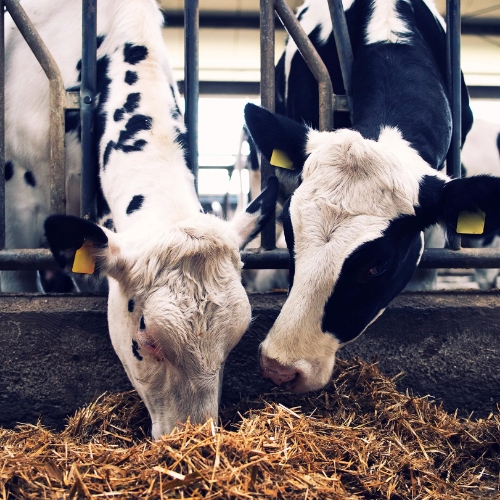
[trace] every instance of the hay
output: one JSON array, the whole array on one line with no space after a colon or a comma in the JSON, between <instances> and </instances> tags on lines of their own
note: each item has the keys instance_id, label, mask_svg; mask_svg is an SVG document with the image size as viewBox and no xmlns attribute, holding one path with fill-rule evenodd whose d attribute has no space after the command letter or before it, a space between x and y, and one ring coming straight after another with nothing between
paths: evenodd
<instances>
[{"instance_id":1,"label":"hay","mask_svg":"<svg viewBox=\"0 0 500 500\"><path fill-rule=\"evenodd\" d=\"M62 433L53 433L39 425L20 425L14 430L0 430L0 499L35 498L193 498L372 499L445 499L498 498L500 489L500 414L496 413L485 420L472 421L455 418L424 398L409 397L396 391L392 380L385 379L375 367L357 360L350 363L339 361L334 380L328 390L308 396L296 396L277 391L265 396L265 400L243 402L240 406L225 409L221 416L226 425L219 429L211 421L199 426L187 424L154 443L147 438L149 422L147 413L135 393L105 395L73 416ZM245 409L246 413L235 424L226 421Z\"/></svg>"}]
</instances>

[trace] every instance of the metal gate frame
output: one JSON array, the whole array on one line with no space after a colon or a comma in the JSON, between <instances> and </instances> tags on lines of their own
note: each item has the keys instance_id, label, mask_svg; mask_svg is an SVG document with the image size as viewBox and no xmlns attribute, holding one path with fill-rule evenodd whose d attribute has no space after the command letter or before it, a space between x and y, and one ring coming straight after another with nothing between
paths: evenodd
<instances>
[{"instance_id":1,"label":"metal gate frame","mask_svg":"<svg viewBox=\"0 0 500 500\"><path fill-rule=\"evenodd\" d=\"M15 270L58 269L50 251L45 249L5 249L5 107L4 74L5 61L4 46L4 7L8 11L49 79L50 93L50 144L51 164L50 213L65 213L65 178L64 115L66 109L80 109L82 129L82 183L81 216L88 217L94 198L97 169L95 159L92 121L96 90L96 0L82 0L82 80L80 93L66 92L59 69L50 53L21 6L18 0L0 0L0 270ZM341 0L328 0L339 53L347 96L334 96L328 71L285 0L260 0L261 38L261 105L274 112L275 104L274 59L274 15L275 11L318 81L320 104L320 130L332 130L333 110L350 110L350 72L352 57ZM197 183L198 161L197 137L199 84L198 74L199 12L198 0L185 0L185 76L186 122L188 130L188 159ZM447 23L448 79L453 119L453 132L448 161L448 175L460 177L461 112L460 49L460 0L447 0ZM451 240L452 249L425 249L419 267L429 268L500 268L500 251L493 249L461 249L459 237ZM275 249L275 217L262 232L262 246L259 250L242 252L242 259L247 269L271 269L288 268L289 257L288 250ZM266 185L268 178L274 174L274 168L263 158L262 165L262 186Z\"/></svg>"}]
</instances>

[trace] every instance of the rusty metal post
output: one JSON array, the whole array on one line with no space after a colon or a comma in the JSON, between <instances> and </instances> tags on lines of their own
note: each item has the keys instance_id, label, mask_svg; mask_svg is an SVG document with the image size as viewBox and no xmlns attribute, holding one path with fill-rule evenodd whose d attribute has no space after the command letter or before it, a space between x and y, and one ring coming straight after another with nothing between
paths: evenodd
<instances>
[{"instance_id":1,"label":"rusty metal post","mask_svg":"<svg viewBox=\"0 0 500 500\"><path fill-rule=\"evenodd\" d=\"M199 4L198 0L185 0L185 77L184 75L185 86L184 90L186 107L185 108L185 121L187 129L188 154L189 166L195 178L195 188L198 193L198 112L199 90Z\"/></svg>"},{"instance_id":2,"label":"rusty metal post","mask_svg":"<svg viewBox=\"0 0 500 500\"><path fill-rule=\"evenodd\" d=\"M285 28L296 44L298 49L318 83L319 99L319 129L322 131L328 131L333 129L333 88L329 73L325 65L297 19L285 0L274 0L275 8Z\"/></svg>"},{"instance_id":3,"label":"rusty metal post","mask_svg":"<svg viewBox=\"0 0 500 500\"><path fill-rule=\"evenodd\" d=\"M93 210L95 200L96 184L98 175L94 123L94 114L96 90L97 86L96 67L97 35L97 17L96 0L82 0L82 61L80 97L81 137L82 159L80 214L82 218L89 218Z\"/></svg>"},{"instance_id":4,"label":"rusty metal post","mask_svg":"<svg viewBox=\"0 0 500 500\"><path fill-rule=\"evenodd\" d=\"M353 122L352 82L352 72L354 59L342 0L328 0L329 8L332 21L332 28L340 64L343 81L348 103L351 121Z\"/></svg>"},{"instance_id":5,"label":"rusty metal post","mask_svg":"<svg viewBox=\"0 0 500 500\"><path fill-rule=\"evenodd\" d=\"M460 0L447 0L447 8L446 12L447 30L446 36L447 40L447 62L448 90L451 102L452 120L452 135L451 142L447 158L447 174L454 178L461 178L461 172L461 83L460 58L460 40L461 30L460 7ZM450 235L449 240L450 249L457 250L461 249L461 237Z\"/></svg>"},{"instance_id":6,"label":"rusty metal post","mask_svg":"<svg viewBox=\"0 0 500 500\"><path fill-rule=\"evenodd\" d=\"M275 111L275 65L274 60L275 52L274 15L273 0L260 0L260 39L261 61L261 81L260 85L261 105L266 109L273 112ZM261 232L261 247L267 250L271 250L275 248L276 244L276 238L275 227L276 219L274 214ZM267 184L268 179L274 174L274 169L265 158L261 155L261 188L264 189Z\"/></svg>"},{"instance_id":7,"label":"rusty metal post","mask_svg":"<svg viewBox=\"0 0 500 500\"><path fill-rule=\"evenodd\" d=\"M0 250L5 248L6 237L5 230L5 144L5 61L5 45L4 41L5 37L4 22L4 7L3 0L0 0Z\"/></svg>"},{"instance_id":8,"label":"rusty metal post","mask_svg":"<svg viewBox=\"0 0 500 500\"><path fill-rule=\"evenodd\" d=\"M65 90L61 73L55 61L24 10L18 0L3 0L5 5L17 27L25 39L49 80L50 92L50 130L49 134L50 144L51 171L50 192L50 213L65 213L66 198L65 191L65 179L64 118Z\"/></svg>"}]
</instances>

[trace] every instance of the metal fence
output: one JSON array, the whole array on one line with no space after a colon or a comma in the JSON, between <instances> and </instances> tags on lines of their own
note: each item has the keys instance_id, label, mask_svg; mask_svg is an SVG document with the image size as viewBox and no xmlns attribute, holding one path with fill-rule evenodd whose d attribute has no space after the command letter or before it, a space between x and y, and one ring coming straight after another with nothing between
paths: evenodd
<instances>
[{"instance_id":1,"label":"metal fence","mask_svg":"<svg viewBox=\"0 0 500 500\"><path fill-rule=\"evenodd\" d=\"M50 152L51 158L50 213L65 213L65 172L64 125L65 109L80 109L82 129L82 158L81 217L89 217L93 203L97 177L93 120L96 92L96 0L82 0L83 37L82 42L82 79L80 93L66 92L59 69L44 43L17 0L0 0L0 232L0 270L16 270L53 269L57 267L50 251L45 249L5 249L5 125L4 116L5 104L4 81L4 9L8 11L46 74L50 84ZM335 96L327 69L292 12L285 0L260 0L261 48L261 105L270 110L275 109L274 59L274 27L275 11L318 81L320 104L320 130L332 130L333 110L350 112L350 75L352 56L341 0L328 0L347 94L346 96ZM188 156L190 167L197 178L198 166L197 132L199 87L198 74L199 7L198 0L185 0L185 72L186 122L188 129ZM448 73L454 123L452 142L448 159L448 173L454 177L460 176L460 0L447 0L447 19ZM495 249L461 249L459 238L451 240L451 249L425 249L419 267L430 268L500 268L500 252ZM262 233L260 250L241 252L246 269L275 269L288 267L289 251L275 248L275 217ZM262 158L261 170L263 187L275 170Z\"/></svg>"}]
</instances>

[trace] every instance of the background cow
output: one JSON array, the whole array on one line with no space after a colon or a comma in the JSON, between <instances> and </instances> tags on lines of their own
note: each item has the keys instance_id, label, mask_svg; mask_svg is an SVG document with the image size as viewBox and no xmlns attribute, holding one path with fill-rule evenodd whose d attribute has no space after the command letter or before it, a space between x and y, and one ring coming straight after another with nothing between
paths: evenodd
<instances>
[{"instance_id":1,"label":"background cow","mask_svg":"<svg viewBox=\"0 0 500 500\"><path fill-rule=\"evenodd\" d=\"M449 148L452 122L445 80L445 31L432 6L422 0L348 0L344 4L354 56L353 79L354 110L352 129L323 132L250 104L245 107L246 122L255 143L272 164L288 167L277 169L281 180L297 187L285 205L282 216L286 240L291 256L289 296L280 314L261 347L261 364L264 375L299 392L317 389L325 385L330 378L338 348L354 339L382 314L388 304L409 282L423 253L423 230L439 222L450 233L456 232L459 215L468 210L477 219L486 212L484 234L494 232L500 225L500 179L483 177L451 180L441 170ZM316 124L310 113L317 110L317 86L297 53L293 43L289 43L281 64L284 69L281 109L294 119L301 120L308 114L307 123ZM329 69L336 94L343 92L335 46L331 35L331 22L326 0L305 2L298 15ZM473 122L465 87L462 96L463 140Z\"/></svg>"},{"instance_id":2,"label":"background cow","mask_svg":"<svg viewBox=\"0 0 500 500\"><path fill-rule=\"evenodd\" d=\"M154 0L99 0L97 16L98 44L98 102L95 112L100 180L103 195L96 207L96 217L104 226L72 216L54 215L45 221L46 236L57 261L63 267L83 266L84 271L107 276L109 280L108 322L112 343L131 381L143 399L151 415L153 437L169 432L177 422L189 418L196 423L217 415L224 361L246 330L250 320L250 305L240 280L241 263L239 249L256 234L274 208L278 182L272 178L268 189L230 223L202 213L194 188L193 176L186 165L182 143L184 126L178 105L178 96L161 33L163 18ZM7 239L9 247L38 247L43 241L43 221L47 217L49 195L48 82L10 18L6 28L6 117ZM25 0L22 4L59 65L67 88L79 89L81 61L81 0ZM67 118L67 159L68 185L78 176L80 169L79 121ZM36 290L35 273L1 277L3 290Z\"/></svg>"}]
</instances>

